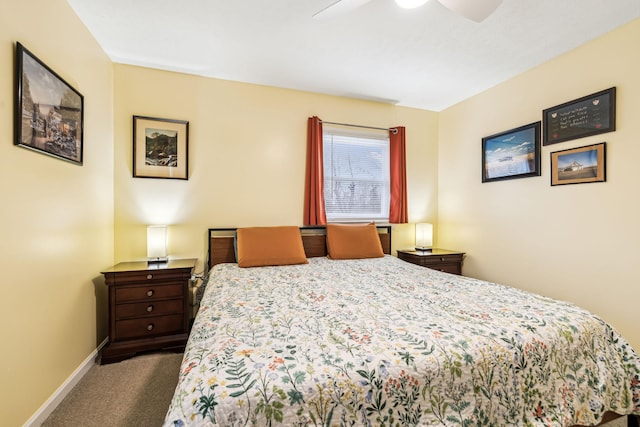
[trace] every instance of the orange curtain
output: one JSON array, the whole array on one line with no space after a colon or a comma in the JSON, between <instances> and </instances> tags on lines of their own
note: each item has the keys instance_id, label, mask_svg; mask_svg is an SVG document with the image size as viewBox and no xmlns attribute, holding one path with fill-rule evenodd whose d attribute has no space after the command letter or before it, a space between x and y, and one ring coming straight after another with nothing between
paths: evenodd
<instances>
[{"instance_id":1,"label":"orange curtain","mask_svg":"<svg viewBox=\"0 0 640 427\"><path fill-rule=\"evenodd\" d=\"M323 142L322 122L317 116L308 118L307 149L304 204L304 212L303 225L326 225L326 217L323 187L324 178L323 173Z\"/></svg>"},{"instance_id":2,"label":"orange curtain","mask_svg":"<svg viewBox=\"0 0 640 427\"><path fill-rule=\"evenodd\" d=\"M389 133L390 141L390 200L389 223L408 223L407 187L406 174L406 152L405 131L404 127L391 128Z\"/></svg>"}]
</instances>

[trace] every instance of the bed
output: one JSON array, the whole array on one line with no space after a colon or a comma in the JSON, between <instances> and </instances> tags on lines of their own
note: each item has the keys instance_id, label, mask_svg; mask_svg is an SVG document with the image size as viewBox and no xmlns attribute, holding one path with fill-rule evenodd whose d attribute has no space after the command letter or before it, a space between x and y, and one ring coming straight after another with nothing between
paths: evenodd
<instances>
[{"instance_id":1,"label":"bed","mask_svg":"<svg viewBox=\"0 0 640 427\"><path fill-rule=\"evenodd\" d=\"M237 263L239 241L233 229L209 229L209 262L211 269L184 355L177 387L165 419L165 426L330 426L396 426L555 426L594 425L627 414L629 425L636 425L640 409L640 356L608 323L575 305L493 283L445 273L407 263L391 255L391 227L376 227L383 256L339 259L327 257L327 237L322 227L301 228L305 262L277 266L241 267Z\"/></svg>"}]
</instances>

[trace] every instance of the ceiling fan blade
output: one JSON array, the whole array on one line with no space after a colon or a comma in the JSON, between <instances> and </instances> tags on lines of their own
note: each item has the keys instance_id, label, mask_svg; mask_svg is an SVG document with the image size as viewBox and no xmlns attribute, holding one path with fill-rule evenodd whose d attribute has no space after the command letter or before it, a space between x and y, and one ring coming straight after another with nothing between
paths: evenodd
<instances>
[{"instance_id":1,"label":"ceiling fan blade","mask_svg":"<svg viewBox=\"0 0 640 427\"><path fill-rule=\"evenodd\" d=\"M438 0L441 4L452 11L476 22L481 22L489 16L500 4L503 0Z\"/></svg>"},{"instance_id":2,"label":"ceiling fan blade","mask_svg":"<svg viewBox=\"0 0 640 427\"><path fill-rule=\"evenodd\" d=\"M313 15L313 18L318 19L323 19L332 17L341 14L345 13L349 11L357 8L367 3L372 0L337 0L323 9Z\"/></svg>"}]
</instances>

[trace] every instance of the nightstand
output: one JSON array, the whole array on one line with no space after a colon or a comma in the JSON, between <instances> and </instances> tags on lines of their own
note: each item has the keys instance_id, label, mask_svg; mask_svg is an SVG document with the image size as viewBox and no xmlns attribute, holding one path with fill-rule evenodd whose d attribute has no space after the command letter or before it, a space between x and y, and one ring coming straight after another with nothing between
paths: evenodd
<instances>
[{"instance_id":1,"label":"nightstand","mask_svg":"<svg viewBox=\"0 0 640 427\"><path fill-rule=\"evenodd\" d=\"M120 361L144 351L155 350L183 351L188 337L190 320L189 299L189 285L193 270L196 264L197 259L178 259L161 263L131 262L120 263L103 272L108 290L109 342L102 350L101 364L106 364Z\"/></svg>"},{"instance_id":2,"label":"nightstand","mask_svg":"<svg viewBox=\"0 0 640 427\"><path fill-rule=\"evenodd\" d=\"M430 251L418 251L409 249L405 250L398 250L397 253L399 259L418 265L453 274L461 275L462 265L464 254L463 252L435 248Z\"/></svg>"}]
</instances>

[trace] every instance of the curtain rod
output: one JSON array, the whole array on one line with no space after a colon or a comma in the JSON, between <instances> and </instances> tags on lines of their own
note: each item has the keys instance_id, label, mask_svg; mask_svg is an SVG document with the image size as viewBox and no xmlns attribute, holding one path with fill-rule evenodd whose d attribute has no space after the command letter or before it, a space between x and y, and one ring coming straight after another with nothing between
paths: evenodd
<instances>
[{"instance_id":1,"label":"curtain rod","mask_svg":"<svg viewBox=\"0 0 640 427\"><path fill-rule=\"evenodd\" d=\"M371 129L385 131L390 131L395 134L398 132L396 128L384 128L368 126L359 125L342 123L332 122L331 122L320 120L320 123L326 123L326 124L342 126L353 127Z\"/></svg>"}]
</instances>

